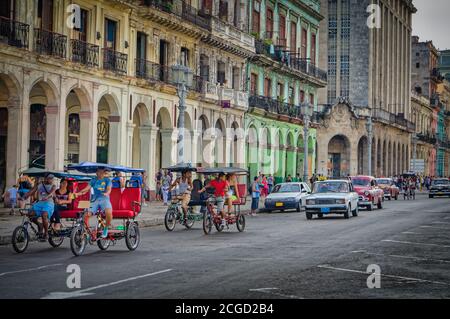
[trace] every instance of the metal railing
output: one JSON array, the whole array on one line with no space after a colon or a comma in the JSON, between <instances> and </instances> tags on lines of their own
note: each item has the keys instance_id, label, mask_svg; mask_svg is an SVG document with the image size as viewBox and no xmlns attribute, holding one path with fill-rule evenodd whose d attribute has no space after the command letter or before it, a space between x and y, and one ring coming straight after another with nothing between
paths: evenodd
<instances>
[{"instance_id":1,"label":"metal railing","mask_svg":"<svg viewBox=\"0 0 450 319\"><path fill-rule=\"evenodd\" d=\"M259 108L271 113L281 115L287 115L287 116L299 119L303 119L300 106L292 105L294 104L287 103L265 96L251 95L249 98L249 106Z\"/></svg>"},{"instance_id":2,"label":"metal railing","mask_svg":"<svg viewBox=\"0 0 450 319\"><path fill-rule=\"evenodd\" d=\"M23 48L28 49L29 29L29 25L3 17L0 17L0 42L5 42L9 45L14 46L19 48Z\"/></svg>"},{"instance_id":3,"label":"metal railing","mask_svg":"<svg viewBox=\"0 0 450 319\"><path fill-rule=\"evenodd\" d=\"M108 70L121 75L126 75L127 71L127 54L121 53L108 48L103 48L103 69Z\"/></svg>"},{"instance_id":4,"label":"metal railing","mask_svg":"<svg viewBox=\"0 0 450 319\"><path fill-rule=\"evenodd\" d=\"M54 56L60 58L66 58L67 46L67 36L57 33L46 30L35 28L34 31L34 42L35 46L34 48L37 53L42 54Z\"/></svg>"},{"instance_id":5,"label":"metal railing","mask_svg":"<svg viewBox=\"0 0 450 319\"><path fill-rule=\"evenodd\" d=\"M79 40L75 39L71 39L71 61L82 64L91 67L99 67L99 46L95 45Z\"/></svg>"},{"instance_id":6,"label":"metal railing","mask_svg":"<svg viewBox=\"0 0 450 319\"><path fill-rule=\"evenodd\" d=\"M422 134L418 133L417 136L418 140L429 144L435 145L437 141L436 135Z\"/></svg>"}]
</instances>

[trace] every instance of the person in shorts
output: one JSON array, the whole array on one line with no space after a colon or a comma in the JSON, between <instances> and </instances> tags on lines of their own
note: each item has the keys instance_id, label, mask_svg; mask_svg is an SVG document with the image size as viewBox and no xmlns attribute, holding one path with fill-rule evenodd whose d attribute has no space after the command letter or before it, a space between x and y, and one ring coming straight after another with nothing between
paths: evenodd
<instances>
[{"instance_id":1,"label":"person in shorts","mask_svg":"<svg viewBox=\"0 0 450 319\"><path fill-rule=\"evenodd\" d=\"M217 210L220 214L222 218L222 225L225 226L226 224L226 218L224 210L225 199L225 195L229 188L229 185L226 179L226 177L224 173L220 173L217 178L211 181L201 190L198 192L200 193L204 192L208 187L214 188L214 195L216 200Z\"/></svg>"},{"instance_id":2,"label":"person in shorts","mask_svg":"<svg viewBox=\"0 0 450 319\"><path fill-rule=\"evenodd\" d=\"M98 168L96 172L96 176L90 182L88 186L79 192L74 194L76 197L81 196L87 193L92 190L94 191L91 195L91 203L89 212L86 216L85 222L88 226L89 222L89 217L98 213L104 211L106 216L106 227L104 227L101 237L106 239L108 235L108 229L111 225L112 217L112 206L110 200L110 195L112 187L112 182L107 176L107 171L110 171L106 168Z\"/></svg>"},{"instance_id":3,"label":"person in shorts","mask_svg":"<svg viewBox=\"0 0 450 319\"><path fill-rule=\"evenodd\" d=\"M43 241L48 239L48 235L49 221L53 215L54 209L54 202L53 198L57 187L53 184L54 176L53 174L50 174L45 177L44 182L36 184L31 190L24 195L25 200L30 197L37 193L38 197L38 201L32 205L32 211L30 216L37 217L37 218L41 217L43 229L42 237ZM41 228L40 224L37 225ZM40 233L42 231L40 228Z\"/></svg>"},{"instance_id":4,"label":"person in shorts","mask_svg":"<svg viewBox=\"0 0 450 319\"><path fill-rule=\"evenodd\" d=\"M258 210L260 197L261 190L260 189L260 180L259 176L257 176L254 178L254 182L252 184L252 196L251 211L251 215L254 216L256 215L256 211Z\"/></svg>"},{"instance_id":5,"label":"person in shorts","mask_svg":"<svg viewBox=\"0 0 450 319\"><path fill-rule=\"evenodd\" d=\"M183 171L181 177L176 178L175 182L171 185L169 191L173 189L173 188L177 188L177 197L179 197L181 201L181 205L184 215L184 222L187 223L187 215L189 207L189 203L191 199L191 193L193 188L192 175L192 171Z\"/></svg>"}]
</instances>

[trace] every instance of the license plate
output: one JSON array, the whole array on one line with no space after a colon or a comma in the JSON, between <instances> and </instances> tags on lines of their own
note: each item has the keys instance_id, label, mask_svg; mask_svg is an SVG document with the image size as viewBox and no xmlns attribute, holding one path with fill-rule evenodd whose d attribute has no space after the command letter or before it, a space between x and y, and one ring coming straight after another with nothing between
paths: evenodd
<instances>
[{"instance_id":1,"label":"license plate","mask_svg":"<svg viewBox=\"0 0 450 319\"><path fill-rule=\"evenodd\" d=\"M321 208L321 213L329 213L330 212L330 208L328 207L323 207L325 208Z\"/></svg>"},{"instance_id":2,"label":"license plate","mask_svg":"<svg viewBox=\"0 0 450 319\"><path fill-rule=\"evenodd\" d=\"M438 195L443 195L443 192L438 192Z\"/></svg>"},{"instance_id":3,"label":"license plate","mask_svg":"<svg viewBox=\"0 0 450 319\"><path fill-rule=\"evenodd\" d=\"M276 203L276 207L280 207L284 206L284 203L278 202Z\"/></svg>"}]
</instances>

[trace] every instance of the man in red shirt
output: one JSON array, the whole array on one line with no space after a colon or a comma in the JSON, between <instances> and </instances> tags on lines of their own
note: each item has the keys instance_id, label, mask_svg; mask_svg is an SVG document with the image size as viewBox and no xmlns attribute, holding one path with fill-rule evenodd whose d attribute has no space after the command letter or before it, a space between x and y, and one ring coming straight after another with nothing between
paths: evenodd
<instances>
[{"instance_id":1,"label":"man in red shirt","mask_svg":"<svg viewBox=\"0 0 450 319\"><path fill-rule=\"evenodd\" d=\"M208 184L201 190L198 192L200 193L204 192L206 189L211 187L214 188L214 195L216 199L216 203L218 212L220 212L222 219L222 225L225 226L226 222L224 210L225 194L228 190L229 189L229 185L226 179L225 174L221 173L220 173L217 178L213 180Z\"/></svg>"}]
</instances>

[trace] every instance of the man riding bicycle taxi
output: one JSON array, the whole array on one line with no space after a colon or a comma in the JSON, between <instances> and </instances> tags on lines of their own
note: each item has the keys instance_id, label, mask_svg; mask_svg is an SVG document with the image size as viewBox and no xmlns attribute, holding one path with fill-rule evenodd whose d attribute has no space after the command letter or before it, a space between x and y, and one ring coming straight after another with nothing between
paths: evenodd
<instances>
[{"instance_id":1,"label":"man riding bicycle taxi","mask_svg":"<svg viewBox=\"0 0 450 319\"><path fill-rule=\"evenodd\" d=\"M49 221L53 215L54 209L54 203L53 198L57 187L53 184L54 176L53 174L48 174L45 178L43 182L37 184L28 192L24 196L24 200L32 196L37 193L38 197L38 201L32 205L32 211L30 215L32 217L41 217L42 219L43 230L42 239L44 240L48 239L48 235ZM39 227L39 232L42 232L40 224L37 223Z\"/></svg>"},{"instance_id":2,"label":"man riding bicycle taxi","mask_svg":"<svg viewBox=\"0 0 450 319\"><path fill-rule=\"evenodd\" d=\"M88 186L79 192L74 194L76 197L81 196L87 193L92 189L93 193L91 196L91 202L89 212L85 217L85 221L86 225L89 225L89 216L95 215L99 212L105 212L106 218L106 225L102 233L101 237L105 239L108 235L108 228L110 227L112 219L112 206L110 200L110 195L112 187L112 181L107 177L107 172L110 171L108 168L98 168L96 172L96 176L90 182Z\"/></svg>"},{"instance_id":3,"label":"man riding bicycle taxi","mask_svg":"<svg viewBox=\"0 0 450 319\"><path fill-rule=\"evenodd\" d=\"M229 184L224 173L219 173L218 177L215 179L209 182L204 188L199 191L199 193L203 193L207 188L214 188L214 194L216 201L217 209L220 214L222 218L222 226L226 226L226 218L225 214L224 209L225 200L224 200L226 192L228 192L229 188Z\"/></svg>"},{"instance_id":4,"label":"man riding bicycle taxi","mask_svg":"<svg viewBox=\"0 0 450 319\"><path fill-rule=\"evenodd\" d=\"M172 184L169 189L169 191L177 187L177 193L181 200L181 205L184 215L184 222L187 223L187 214L189 206L189 203L191 199L191 193L193 188L192 173L191 171L183 171L181 177L177 178Z\"/></svg>"}]
</instances>

